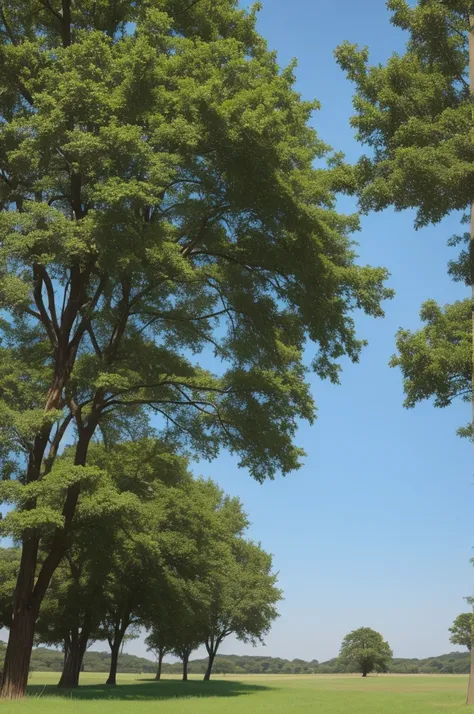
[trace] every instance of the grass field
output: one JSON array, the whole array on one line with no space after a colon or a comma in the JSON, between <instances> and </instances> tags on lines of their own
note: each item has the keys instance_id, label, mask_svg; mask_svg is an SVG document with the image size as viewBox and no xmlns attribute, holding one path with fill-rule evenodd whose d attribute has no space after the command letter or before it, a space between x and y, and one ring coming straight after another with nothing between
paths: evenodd
<instances>
[{"instance_id":1,"label":"grass field","mask_svg":"<svg viewBox=\"0 0 474 714\"><path fill-rule=\"evenodd\" d=\"M296 675L268 676L258 675L238 677L229 675L217 677L208 684L194 678L185 684L170 676L157 684L146 675L120 675L118 687L104 686L105 674L83 674L81 687L71 692L56 690L57 674L34 672L31 677L27 701L0 703L0 714L119 714L241 714L315 714L412 714L451 713L465 711L464 700L468 677L452 675L438 676L378 676L363 678L354 676Z\"/></svg>"}]
</instances>

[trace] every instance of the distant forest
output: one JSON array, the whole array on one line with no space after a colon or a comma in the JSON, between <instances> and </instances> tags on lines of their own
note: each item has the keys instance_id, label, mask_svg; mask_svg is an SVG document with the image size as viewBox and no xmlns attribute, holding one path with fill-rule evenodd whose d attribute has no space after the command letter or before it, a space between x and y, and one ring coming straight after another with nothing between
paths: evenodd
<instances>
[{"instance_id":1,"label":"distant forest","mask_svg":"<svg viewBox=\"0 0 474 714\"><path fill-rule=\"evenodd\" d=\"M272 657L256 656L217 655L214 667L215 674L316 674L347 673L346 669L335 659L320 663L316 660L308 661L297 659L290 660ZM469 653L454 652L449 654L423 659L393 659L389 671L393 673L406 674L469 674L470 660ZM63 663L63 654L59 651L40 647L33 650L31 665L31 671L46 671L61 672ZM123 673L154 674L157 665L151 660L123 653L119 658L118 671ZM84 659L84 672L108 672L110 664L110 653L88 651ZM207 658L190 660L188 672L196 674L204 674L207 666ZM163 663L163 673L182 674L182 666L180 662L173 664ZM4 660L5 644L0 641L0 663Z\"/></svg>"}]
</instances>

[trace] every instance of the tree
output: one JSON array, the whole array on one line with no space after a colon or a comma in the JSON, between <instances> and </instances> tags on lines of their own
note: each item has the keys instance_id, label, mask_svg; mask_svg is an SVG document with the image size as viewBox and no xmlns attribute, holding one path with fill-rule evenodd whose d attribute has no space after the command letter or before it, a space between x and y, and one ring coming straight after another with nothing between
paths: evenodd
<instances>
[{"instance_id":1,"label":"tree","mask_svg":"<svg viewBox=\"0 0 474 714\"><path fill-rule=\"evenodd\" d=\"M147 641L149 648L155 652L158 660L157 680L161 675L161 663L165 652L171 652L183 660L183 680L187 679L188 662L190 654L212 634L209 629L217 597L216 591L229 576L232 567L236 565L230 546L240 537L248 523L239 500L225 496L222 490L211 481L199 479L186 485L176 501L167 508L160 523L156 529L156 537L162 562L168 563L166 585L152 594L148 602L148 613L144 619L144 624L150 631Z\"/></svg>"},{"instance_id":2,"label":"tree","mask_svg":"<svg viewBox=\"0 0 474 714\"><path fill-rule=\"evenodd\" d=\"M63 668L58 687L71 688L78 686L84 655L87 649L99 636L99 627L104 608L102 590L106 577L101 568L96 569L91 559L81 559L76 549L72 549L65 560L57 569L42 605L36 626L35 638L38 643L63 647L64 654Z\"/></svg>"},{"instance_id":3,"label":"tree","mask_svg":"<svg viewBox=\"0 0 474 714\"><path fill-rule=\"evenodd\" d=\"M409 32L406 54L393 55L384 66L368 66L368 50L345 43L336 50L336 58L356 86L354 104L357 114L351 120L360 141L370 147L371 155L362 157L356 167L356 179L362 210L380 210L391 205L397 209L416 208L416 227L438 222L452 211L466 211L465 221L471 220L471 231L449 239L452 245L467 245L457 261L451 261L449 271L453 279L473 285L474 252L470 246L474 237L472 163L468 157L472 151L471 114L474 74L468 70L473 61L474 38L472 4L466 0L422 0L412 7L404 0L390 0L387 4L392 11L392 24ZM472 398L472 345L472 300L466 300L448 306L443 310L431 300L424 304L420 316L428 325L415 333L401 330L396 340L400 354L392 360L392 365L402 366L408 407L423 398L434 396L436 406L446 406L458 395L467 400ZM473 422L459 431L463 435L473 436Z\"/></svg>"},{"instance_id":4,"label":"tree","mask_svg":"<svg viewBox=\"0 0 474 714\"><path fill-rule=\"evenodd\" d=\"M15 585L18 573L20 562L20 552L18 548L0 548L0 628L9 627L11 622L12 608Z\"/></svg>"},{"instance_id":5,"label":"tree","mask_svg":"<svg viewBox=\"0 0 474 714\"><path fill-rule=\"evenodd\" d=\"M470 651L472 648L472 642L473 638L472 633L472 623L473 617L472 613L462 613L456 617L451 628L449 630L451 634L450 641L453 644L465 647Z\"/></svg>"},{"instance_id":6,"label":"tree","mask_svg":"<svg viewBox=\"0 0 474 714\"><path fill-rule=\"evenodd\" d=\"M369 628L360 628L346 635L342 643L339 656L340 662L347 667L354 668L354 671L360 671L364 677L373 671L386 672L393 654L387 642L384 641L382 635Z\"/></svg>"},{"instance_id":7,"label":"tree","mask_svg":"<svg viewBox=\"0 0 474 714\"><path fill-rule=\"evenodd\" d=\"M161 680L161 675L163 659L169 652L173 644L173 634L172 629L173 625L164 617L160 623L155 623L152 631L147 636L145 640L147 647L147 651L151 652L155 655L157 663L157 669L155 679L157 681Z\"/></svg>"},{"instance_id":8,"label":"tree","mask_svg":"<svg viewBox=\"0 0 474 714\"><path fill-rule=\"evenodd\" d=\"M258 546L239 537L231 545L231 556L227 567L221 567L211 594L211 601L207 616L205 645L209 656L208 667L203 680L209 680L217 651L222 642L227 636L234 634L239 640L254 644L258 641L262 642L264 635L268 633L273 622L278 615L275 605L281 598L281 592L276 586L276 576L272 572L272 558Z\"/></svg>"},{"instance_id":9,"label":"tree","mask_svg":"<svg viewBox=\"0 0 474 714\"><path fill-rule=\"evenodd\" d=\"M18 507L3 520L4 532L15 532L22 541L22 558L6 657L2 696L12 698L24 695L36 617L54 572L67 549L68 534L81 493L81 479L93 435L115 410L125 414L138 407L158 414L197 453L210 457L223 447L239 455L241 463L258 481L299 467L302 452L292 443L298 419L314 419L314 407L305 378L304 348L308 339L317 347L313 367L320 376L338 380L338 359L345 355L356 361L363 343L354 336L353 309L381 316L381 300L391 294L382 286L387 271L357 265L350 235L358 221L335 212L335 193L351 180L337 155L328 170L312 166L315 159L324 157L327 149L307 124L316 103L303 102L295 91L292 67L281 71L255 29L255 11L240 10L234 0L193 3L185 9L173 0L158 2L83 3L6 0L0 19L1 136L0 141L0 306L7 319L1 323L2 449L15 464L18 489L8 491L8 499ZM65 496L54 513L38 506L51 478L59 478L54 462L70 425L77 435L73 464L63 478ZM207 348L225 363L217 374L200 368L198 357ZM44 530L55 530L41 568L36 572L37 556Z\"/></svg>"},{"instance_id":10,"label":"tree","mask_svg":"<svg viewBox=\"0 0 474 714\"><path fill-rule=\"evenodd\" d=\"M429 301L424 304L420 313L421 320L426 324L420 329L413 332L408 330L399 330L397 337L398 354L391 359L391 366L399 366L404 374L405 406L410 408L423 399L433 398L436 407L448 407L455 399L472 400L472 311L470 301L466 299L441 308L433 301ZM459 433L470 436L472 431L469 426L459 429Z\"/></svg>"},{"instance_id":11,"label":"tree","mask_svg":"<svg viewBox=\"0 0 474 714\"><path fill-rule=\"evenodd\" d=\"M472 104L474 100L474 7L470 0L421 0L412 6L405 0L389 0L388 7L393 12L392 23L410 34L405 55L394 54L384 66L369 66L368 50L345 43L336 50L336 58L356 86L354 104L357 114L351 119L359 140L370 148L371 154L361 158L356 168L355 180L363 210L380 210L388 206L417 209L416 227L438 222L453 211L465 211L465 221L470 221L470 233L454 238L453 243L466 242L470 246L450 269L454 278L463 280L474 289L474 165L472 161ZM434 395L440 385L442 395L446 395L445 381L452 376L452 360L438 376ZM474 707L474 649L466 703ZM462 434L474 437L474 399L471 395L473 414L469 427L461 429ZM465 380L466 370L460 364L460 370L455 372L455 383ZM472 394L473 366L472 351L468 380ZM402 369L409 365L401 354ZM474 341L474 332L471 327L468 334ZM471 296L471 325L474 301Z\"/></svg>"}]
</instances>

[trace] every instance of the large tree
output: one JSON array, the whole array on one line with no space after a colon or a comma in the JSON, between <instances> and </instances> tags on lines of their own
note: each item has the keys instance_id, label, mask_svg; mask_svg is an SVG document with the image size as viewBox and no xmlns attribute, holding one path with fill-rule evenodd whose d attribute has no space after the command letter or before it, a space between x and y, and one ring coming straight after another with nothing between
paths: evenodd
<instances>
[{"instance_id":1,"label":"large tree","mask_svg":"<svg viewBox=\"0 0 474 714\"><path fill-rule=\"evenodd\" d=\"M364 678L373 671L386 672L393 654L388 643L383 638L381 634L369 628L359 628L346 635L342 643L339 656L340 662L353 671L361 672Z\"/></svg>"},{"instance_id":2,"label":"large tree","mask_svg":"<svg viewBox=\"0 0 474 714\"><path fill-rule=\"evenodd\" d=\"M125 1L5 0L0 15L0 241L0 307L6 318L1 324L1 451L8 455L8 473L15 471L22 492L9 497L18 507L4 519L3 529L21 534L22 556L4 670L2 697L20 697L24 695L36 617L53 574L65 552L80 493L89 444L99 426L116 410L123 412L142 406L187 440L187 447L211 458L222 446L239 455L240 462L257 480L299 467L302 453L292 442L298 419L313 420L314 407L304 375L303 350L308 339L317 347L313 367L320 376L338 380L337 360L344 354L357 361L361 345L354 332L353 309L380 316L385 270L356 265L351 233L358 221L335 212L335 193L351 180L337 158L327 170L313 166L328 150L307 124L316 103L302 101L293 88L293 69L282 70L255 29L255 12L239 9L236 0L184 3L179 0ZM76 433L73 464L60 475L65 486L63 502L54 513L37 505L50 481L60 479L54 460L70 426ZM36 569L44 529L56 529L41 567ZM214 373L201 368L198 355L213 353L221 363Z\"/></svg>"},{"instance_id":3,"label":"large tree","mask_svg":"<svg viewBox=\"0 0 474 714\"><path fill-rule=\"evenodd\" d=\"M392 55L385 65L370 66L368 49L345 43L336 50L337 60L356 86L354 105L357 113L351 120L360 141L369 147L370 153L359 160L355 174L363 210L381 210L390 205L398 210L416 208L416 227L438 222L453 211L462 211L470 224L470 232L453 242L466 241L469 246L458 263L451 266L451 274L474 287L474 147L472 127L472 107L474 99L474 4L469 0L419 0L414 5L402 0L388 0L387 5L392 12L392 24L408 32L406 53ZM461 432L472 438L474 425L473 372L472 348L468 359L459 341L466 345L467 333L460 337L461 325L448 324L456 312L467 327L466 312L471 311L469 337L474 340L474 303L472 299L464 304L447 307L444 313L438 308L432 325L411 337L405 333L399 335L400 358L395 358L405 373L408 400L427 392L442 401L451 398L459 387L461 395L467 386L473 400L473 416L470 425ZM441 325L446 332L442 339L438 336L426 368L421 370L419 356L426 351L423 341ZM439 363L437 373L433 372L439 357L457 331L456 343L449 360ZM473 648L467 703L474 706L474 652ZM405 352L406 338L415 346L415 355ZM463 358L457 365L454 361L461 351ZM429 312L434 313L433 305L429 303Z\"/></svg>"}]
</instances>

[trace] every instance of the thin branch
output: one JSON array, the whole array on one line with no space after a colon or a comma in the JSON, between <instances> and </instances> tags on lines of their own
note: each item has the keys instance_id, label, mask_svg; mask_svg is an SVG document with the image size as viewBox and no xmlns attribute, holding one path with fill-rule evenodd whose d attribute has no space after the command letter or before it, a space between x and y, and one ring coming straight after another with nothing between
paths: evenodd
<instances>
[{"instance_id":1,"label":"thin branch","mask_svg":"<svg viewBox=\"0 0 474 714\"><path fill-rule=\"evenodd\" d=\"M58 452L60 446L69 425L74 415L70 412L64 419L60 425L58 425L56 432L52 440L48 455L45 459L45 467L43 476L47 475L51 470Z\"/></svg>"},{"instance_id":2,"label":"thin branch","mask_svg":"<svg viewBox=\"0 0 474 714\"><path fill-rule=\"evenodd\" d=\"M17 46L18 42L15 37L13 33L12 29L6 16L3 5L0 5L0 17L4 25L7 34L11 42L15 46Z\"/></svg>"},{"instance_id":3,"label":"thin branch","mask_svg":"<svg viewBox=\"0 0 474 714\"><path fill-rule=\"evenodd\" d=\"M198 4L202 0L193 0L190 5L183 9L174 15L177 16L183 14L191 9Z\"/></svg>"},{"instance_id":4,"label":"thin branch","mask_svg":"<svg viewBox=\"0 0 474 714\"><path fill-rule=\"evenodd\" d=\"M40 313L28 307L26 307L25 310L26 313L35 318L41 321L42 319Z\"/></svg>"},{"instance_id":5,"label":"thin branch","mask_svg":"<svg viewBox=\"0 0 474 714\"><path fill-rule=\"evenodd\" d=\"M50 277L46 269L43 265L38 265L38 269L42 279L46 287L48 298L48 302L52 323L57 334L59 329L56 311L54 291L53 285Z\"/></svg>"},{"instance_id":6,"label":"thin branch","mask_svg":"<svg viewBox=\"0 0 474 714\"><path fill-rule=\"evenodd\" d=\"M60 200L67 200L67 196L66 196L63 194L59 194L57 195L53 195L48 201L48 205L51 206L55 201Z\"/></svg>"},{"instance_id":7,"label":"thin branch","mask_svg":"<svg viewBox=\"0 0 474 714\"><path fill-rule=\"evenodd\" d=\"M53 346L57 348L58 342L58 338L52 322L48 314L43 301L42 290L43 279L42 279L38 264L33 265L33 272L35 279L35 285L33 293L35 300L35 302L41 317L41 321L47 332L49 338Z\"/></svg>"},{"instance_id":8,"label":"thin branch","mask_svg":"<svg viewBox=\"0 0 474 714\"><path fill-rule=\"evenodd\" d=\"M182 252L183 257L187 257L192 250L201 240L204 234L207 225L210 217L205 215L201 221L201 225L197 235L194 239L190 241L187 245L183 247Z\"/></svg>"},{"instance_id":9,"label":"thin branch","mask_svg":"<svg viewBox=\"0 0 474 714\"><path fill-rule=\"evenodd\" d=\"M59 22L62 26L63 19L60 13L52 7L48 0L38 0L39 4L41 5L51 13Z\"/></svg>"},{"instance_id":10,"label":"thin branch","mask_svg":"<svg viewBox=\"0 0 474 714\"><path fill-rule=\"evenodd\" d=\"M89 334L91 341L97 356L101 359L103 358L102 352L96 338L92 325L89 320L89 324L87 330Z\"/></svg>"}]
</instances>

